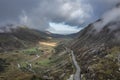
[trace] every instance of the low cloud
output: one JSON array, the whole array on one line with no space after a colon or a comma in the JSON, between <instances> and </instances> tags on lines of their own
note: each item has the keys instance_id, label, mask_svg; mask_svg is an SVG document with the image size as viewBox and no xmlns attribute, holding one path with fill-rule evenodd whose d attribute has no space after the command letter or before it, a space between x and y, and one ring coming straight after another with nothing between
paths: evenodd
<instances>
[{"instance_id":1,"label":"low cloud","mask_svg":"<svg viewBox=\"0 0 120 80\"><path fill-rule=\"evenodd\" d=\"M95 23L94 26L94 27L98 32L109 23L112 22L116 21L114 22L119 21L120 21L120 6L118 6L116 7L104 14L101 20L101 21ZM110 29L114 29L116 27L114 26L110 26ZM116 23L116 25L117 25L117 24Z\"/></svg>"}]
</instances>

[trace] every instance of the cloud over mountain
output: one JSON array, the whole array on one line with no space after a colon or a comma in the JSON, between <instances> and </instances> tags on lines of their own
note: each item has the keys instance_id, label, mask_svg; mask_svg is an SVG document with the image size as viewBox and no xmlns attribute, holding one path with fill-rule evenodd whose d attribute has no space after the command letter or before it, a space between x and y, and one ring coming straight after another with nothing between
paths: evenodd
<instances>
[{"instance_id":1,"label":"cloud over mountain","mask_svg":"<svg viewBox=\"0 0 120 80\"><path fill-rule=\"evenodd\" d=\"M93 21L94 21L100 17L103 13L112 8L115 4L119 2L119 0L84 0L18 0L0 0L0 24L12 23L23 24L24 24L32 28L35 28L41 30L45 30L49 28L50 27L49 23L51 22L58 23L62 23L72 26L84 27L80 25L87 24L88 24Z\"/></svg>"}]
</instances>

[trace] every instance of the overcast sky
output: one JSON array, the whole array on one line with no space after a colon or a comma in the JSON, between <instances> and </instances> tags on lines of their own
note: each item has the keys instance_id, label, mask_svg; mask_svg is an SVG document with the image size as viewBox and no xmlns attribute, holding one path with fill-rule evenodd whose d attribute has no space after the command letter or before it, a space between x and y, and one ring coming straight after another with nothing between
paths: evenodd
<instances>
[{"instance_id":1,"label":"overcast sky","mask_svg":"<svg viewBox=\"0 0 120 80\"><path fill-rule=\"evenodd\" d=\"M105 13L115 6L120 0L0 0L0 25L4 25L10 23L27 25L28 27L37 29L42 30L48 30L54 33L65 34L73 33L77 32L83 28L88 24L98 19Z\"/></svg>"}]
</instances>

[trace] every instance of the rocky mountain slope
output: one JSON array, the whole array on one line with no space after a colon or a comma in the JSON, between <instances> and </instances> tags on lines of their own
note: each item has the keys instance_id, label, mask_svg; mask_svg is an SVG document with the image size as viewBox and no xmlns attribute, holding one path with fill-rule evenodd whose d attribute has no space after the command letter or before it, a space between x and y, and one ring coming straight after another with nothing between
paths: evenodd
<instances>
[{"instance_id":1,"label":"rocky mountain slope","mask_svg":"<svg viewBox=\"0 0 120 80\"><path fill-rule=\"evenodd\" d=\"M81 65L82 72L81 72L83 80L85 79L86 80L119 80L120 78L120 60L120 16L118 15L116 15L116 18L114 15L114 19L111 20L106 23L105 22L106 18L111 17L111 16L106 17L97 21L96 22L89 25L86 28L79 32L79 37L73 41L72 40L72 44L70 46L71 49L76 53L77 59L79 63L80 67ZM120 10L119 6L117 9L119 9L116 11ZM108 14L113 14L113 12L111 12Z\"/></svg>"}]
</instances>

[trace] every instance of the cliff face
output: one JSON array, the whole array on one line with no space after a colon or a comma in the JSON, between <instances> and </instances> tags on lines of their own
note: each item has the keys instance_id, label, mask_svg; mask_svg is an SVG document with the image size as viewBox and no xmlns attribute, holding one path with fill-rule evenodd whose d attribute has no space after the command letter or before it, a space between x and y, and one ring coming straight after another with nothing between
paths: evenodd
<instances>
[{"instance_id":1,"label":"cliff face","mask_svg":"<svg viewBox=\"0 0 120 80\"><path fill-rule=\"evenodd\" d=\"M113 80L118 80L120 79L119 74L120 76L120 69L119 71L120 64L120 60L119 62L120 56L120 21L119 19L112 21L111 21L103 26L102 23L104 20L101 19L101 20L96 21L96 22L89 25L86 28L79 32L79 37L73 41L73 42L70 46L73 51L74 49L74 53L75 51L79 63L82 69L83 78L86 78L88 80L108 80L106 79ZM99 27L98 25L95 25L99 23Z\"/></svg>"}]
</instances>

